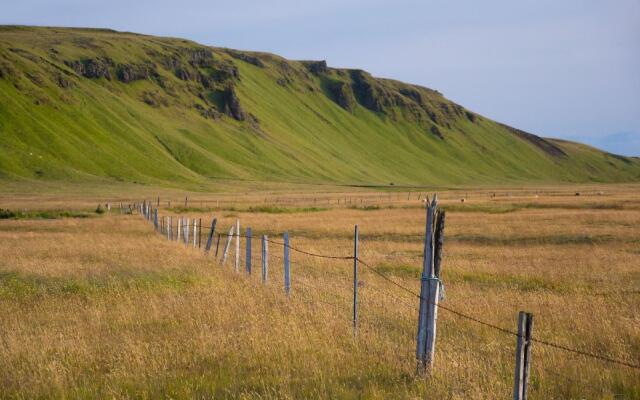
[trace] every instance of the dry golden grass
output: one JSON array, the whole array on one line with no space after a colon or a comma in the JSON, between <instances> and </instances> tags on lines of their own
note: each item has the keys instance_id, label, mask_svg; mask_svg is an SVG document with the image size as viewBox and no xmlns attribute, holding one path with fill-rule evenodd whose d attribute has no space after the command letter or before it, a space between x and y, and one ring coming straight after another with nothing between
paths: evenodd
<instances>
[{"instance_id":1,"label":"dry golden grass","mask_svg":"<svg viewBox=\"0 0 640 400\"><path fill-rule=\"evenodd\" d=\"M509 398L512 390L515 338L440 310L435 371L429 379L415 377L415 331L418 300L361 266L360 331L355 339L351 327L352 261L313 258L292 251L292 294L288 299L282 291L282 247L272 243L268 285L260 284L258 240L253 240L254 274L233 273L233 255L223 268L212 255L165 239L139 216L114 213L88 218L0 220L0 397L235 398ZM519 309L534 313L534 337L636 363L640 360L640 190L632 185L587 188L547 188L520 190L464 190L442 192L443 206L448 209L443 274L447 297L443 305L513 331ZM218 216L218 231L226 232L238 217L243 227L252 226L255 237L265 233L278 242L283 231L290 231L292 246L324 254L351 255L353 224L359 224L361 235L361 258L412 290L418 291L425 215L415 195L408 201L406 192L382 197L369 191L330 193L249 193L211 210L160 209L162 213L203 219L208 227L212 215ZM535 344L533 348L531 399L640 399L640 372ZM101 198L99 194L12 195L0 197L0 208L91 210ZM194 207L213 207L206 200L235 199L232 195L190 194ZM328 210L302 212L298 209L315 206ZM248 212L248 206L263 206L262 212ZM173 192L161 196L179 201L179 196ZM108 198L117 205L120 198L112 194ZM325 206L317 199L334 200ZM343 198L353 198L345 207ZM244 242L241 254L244 269ZM370 206L368 210L349 208Z\"/></svg>"}]
</instances>

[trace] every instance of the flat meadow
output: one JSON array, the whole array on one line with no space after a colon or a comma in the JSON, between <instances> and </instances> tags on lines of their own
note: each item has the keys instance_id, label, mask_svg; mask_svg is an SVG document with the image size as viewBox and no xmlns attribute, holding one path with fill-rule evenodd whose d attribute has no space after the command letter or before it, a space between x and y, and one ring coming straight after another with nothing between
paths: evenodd
<instances>
[{"instance_id":1,"label":"flat meadow","mask_svg":"<svg viewBox=\"0 0 640 400\"><path fill-rule=\"evenodd\" d=\"M0 224L0 398L368 398L495 399L512 397L516 337L495 327L514 331L519 310L534 313L533 338L631 364L640 364L640 188L637 184L513 189L440 190L440 207L447 211L442 276L446 294L439 312L434 369L428 377L416 376L415 345L418 299L397 285L419 292L425 219L424 192L354 190L342 188L228 194L188 193L147 189L121 196L115 190L108 193L0 194L0 208L12 210ZM533 342L529 398L534 399L640 399L640 370ZM146 199L158 205L160 217L185 217L202 221L202 247L167 240L135 211L121 214L120 207ZM208 255L203 250L212 217L218 218L216 232L226 233L239 219L242 232L252 227L252 274L246 273L246 238L240 238L239 271L235 272L235 242L225 264L221 265L224 234L216 257L217 235ZM356 223L360 230L359 257L369 265L359 264L359 325L355 336L352 324L353 260L317 257L299 252L348 257L353 255L353 233ZM287 231L291 241L291 295L283 291L282 233ZM269 239L268 279L262 283L259 239L264 233ZM112 211L95 213L96 205L109 202ZM467 319L449 310L468 315L487 324Z\"/></svg>"}]
</instances>

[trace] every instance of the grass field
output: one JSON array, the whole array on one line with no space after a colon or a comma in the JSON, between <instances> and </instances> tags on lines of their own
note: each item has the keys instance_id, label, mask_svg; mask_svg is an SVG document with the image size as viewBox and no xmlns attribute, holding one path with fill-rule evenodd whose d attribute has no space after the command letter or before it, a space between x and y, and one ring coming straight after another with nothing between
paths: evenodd
<instances>
[{"instance_id":1,"label":"grass field","mask_svg":"<svg viewBox=\"0 0 640 400\"><path fill-rule=\"evenodd\" d=\"M345 188L299 189L231 194L187 194L190 203L184 208L184 194L147 188L123 191L92 189L85 192L51 190L38 194L14 191L0 195L0 208L22 212L18 218L0 219L0 397L5 398L159 398L418 398L487 399L510 398L512 391L515 337L462 318L444 310L439 311L435 368L428 380L415 376L415 337L418 300L361 265L360 330L354 339L351 323L352 260L323 260L292 251L292 293L288 299L283 293L282 246L270 243L269 282L262 286L259 271L259 243L253 240L254 274L233 272L233 255L223 268L213 255L165 239L138 215L120 215L119 202L161 197L160 214L200 218L208 225L212 216L218 217L218 231L226 232L239 217L242 229L251 225L255 237L265 233L276 242L288 230L292 246L321 254L352 255L353 224L360 225L360 258L401 284L418 291L425 215L417 192L377 193L366 190L345 192ZM444 306L514 331L519 309L534 313L534 337L638 365L640 353L640 186L607 185L599 187L443 190L439 192L447 219L442 275L446 290ZM530 399L640 399L640 371L533 344ZM114 204L111 214L93 214L98 202ZM244 265L244 242L241 248L241 269Z\"/></svg>"}]
</instances>

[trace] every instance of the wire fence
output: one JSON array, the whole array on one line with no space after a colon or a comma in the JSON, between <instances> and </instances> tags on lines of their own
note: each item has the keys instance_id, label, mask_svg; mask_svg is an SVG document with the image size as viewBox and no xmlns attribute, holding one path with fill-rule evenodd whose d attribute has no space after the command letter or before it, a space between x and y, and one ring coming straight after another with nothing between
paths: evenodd
<instances>
[{"instance_id":1,"label":"wire fence","mask_svg":"<svg viewBox=\"0 0 640 400\"><path fill-rule=\"evenodd\" d=\"M186 222L186 229L182 232L177 231L179 225L171 223L171 219L158 216L158 208L154 209L144 202L136 208L145 218L154 223L156 230L166 237L183 240L186 244L201 248L203 236L215 243L216 249L223 237L229 244L234 238L238 244L240 239L252 242L244 261L252 267L260 268L263 261L259 247L263 241L315 260L342 260L364 266L366 270L404 294L404 296L391 292L390 287L370 286L370 288L386 298L392 299L394 305L401 305L415 312L420 301L429 301L407 285L395 279L373 264L354 254L325 254L291 245L282 240L273 239L273 232L268 232L272 235L263 238L263 234L240 234L234 230L230 233L220 232L216 234L215 227L202 227L202 220L194 219L190 226L189 220L180 219ZM326 293L331 289L338 295L337 287L318 287L311 276L298 275L295 285L300 287L307 301L327 305L345 315L344 320L354 324L353 319L346 316L350 311L348 286L340 289L345 291L338 297L345 303L335 302L335 295L333 301L319 296L317 292L320 290ZM640 363L622 359L603 353L592 352L562 343L562 341L531 337L531 342L555 350L627 368L636 371L640 371ZM457 317L511 337L520 337L518 332L461 311L440 302L428 302L436 307ZM305 271L305 263L295 262L285 256L281 257L271 251L268 256L269 261L277 260L295 267L300 271ZM392 310L383 302L376 304L374 301L371 305L382 308L385 315ZM577 383L582 381L567 377L552 370L553 375ZM403 331L402 335L407 339L415 339L414 332ZM422 258L416 255L395 255L404 258ZM424 239L423 235L411 235L404 236ZM175 228L175 235L166 233ZM317 239L315 236L306 238L312 240ZM241 255L235 253L236 259ZM378 237L373 235L373 241ZM338 239L345 238L341 235ZM217 244L215 239L217 234Z\"/></svg>"}]
</instances>

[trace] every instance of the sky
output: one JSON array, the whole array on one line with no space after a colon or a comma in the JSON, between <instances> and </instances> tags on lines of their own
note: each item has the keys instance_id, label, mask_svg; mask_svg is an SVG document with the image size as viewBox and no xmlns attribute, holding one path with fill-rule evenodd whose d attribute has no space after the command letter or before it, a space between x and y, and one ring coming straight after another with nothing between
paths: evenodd
<instances>
[{"instance_id":1,"label":"sky","mask_svg":"<svg viewBox=\"0 0 640 400\"><path fill-rule=\"evenodd\" d=\"M112 0L108 2L85 0L0 0L0 24L99 27L157 35L187 38L207 45L272 52L290 59L325 59L330 66L365 69L376 76L396 79L436 89L452 100L482 115L538 135L581 141L618 154L640 157L640 0L420 0L346 0L282 1L236 0L215 1L197 0Z\"/></svg>"}]
</instances>

